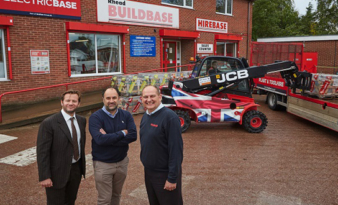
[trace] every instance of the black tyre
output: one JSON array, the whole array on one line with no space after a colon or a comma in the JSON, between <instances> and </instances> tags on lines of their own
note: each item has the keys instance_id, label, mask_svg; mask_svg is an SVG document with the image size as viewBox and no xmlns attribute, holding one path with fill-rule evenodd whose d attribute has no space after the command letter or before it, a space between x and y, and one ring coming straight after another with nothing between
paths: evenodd
<instances>
[{"instance_id":1,"label":"black tyre","mask_svg":"<svg viewBox=\"0 0 338 205\"><path fill-rule=\"evenodd\" d=\"M262 112L254 110L250 111L249 111L244 114L242 123L244 127L248 132L253 133L259 133L263 131L266 127L268 122L267 119L267 118Z\"/></svg>"},{"instance_id":2,"label":"black tyre","mask_svg":"<svg viewBox=\"0 0 338 205\"><path fill-rule=\"evenodd\" d=\"M186 131L190 126L191 122L189 114L187 111L179 110L175 110L175 112L178 116L180 120L182 131L182 133Z\"/></svg>"},{"instance_id":3,"label":"black tyre","mask_svg":"<svg viewBox=\"0 0 338 205\"><path fill-rule=\"evenodd\" d=\"M280 110L281 108L281 106L277 104L278 99L278 95L274 93L268 93L266 101L268 105L269 108L273 110Z\"/></svg>"}]
</instances>

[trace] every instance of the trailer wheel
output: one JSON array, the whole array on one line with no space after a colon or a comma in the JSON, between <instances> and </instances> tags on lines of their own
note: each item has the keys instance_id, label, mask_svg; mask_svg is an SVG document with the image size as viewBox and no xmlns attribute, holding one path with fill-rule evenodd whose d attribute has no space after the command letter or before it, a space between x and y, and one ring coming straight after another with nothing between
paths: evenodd
<instances>
[{"instance_id":1,"label":"trailer wheel","mask_svg":"<svg viewBox=\"0 0 338 205\"><path fill-rule=\"evenodd\" d=\"M278 99L278 95L274 93L269 92L267 96L267 99L266 100L269 108L273 110L278 110L282 107L281 106L277 104Z\"/></svg>"},{"instance_id":2,"label":"trailer wheel","mask_svg":"<svg viewBox=\"0 0 338 205\"><path fill-rule=\"evenodd\" d=\"M187 111L179 110L175 110L175 113L178 115L180 122L182 130L182 133L186 131L190 126L191 122L189 114Z\"/></svg>"},{"instance_id":3,"label":"trailer wheel","mask_svg":"<svg viewBox=\"0 0 338 205\"><path fill-rule=\"evenodd\" d=\"M262 112L254 110L253 110L245 113L243 117L243 123L244 127L248 132L253 133L259 133L263 131L266 127L268 122L266 117Z\"/></svg>"}]
</instances>

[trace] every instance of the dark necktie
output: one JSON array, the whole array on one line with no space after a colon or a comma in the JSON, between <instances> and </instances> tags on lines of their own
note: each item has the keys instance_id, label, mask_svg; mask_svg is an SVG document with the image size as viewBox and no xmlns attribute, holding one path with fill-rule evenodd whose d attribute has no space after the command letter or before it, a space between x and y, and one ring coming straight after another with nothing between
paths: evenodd
<instances>
[{"instance_id":1,"label":"dark necktie","mask_svg":"<svg viewBox=\"0 0 338 205\"><path fill-rule=\"evenodd\" d=\"M72 117L70 118L71 122L72 134L74 149L74 159L77 160L78 160L79 156L79 151L78 144L77 133L74 123L74 117Z\"/></svg>"}]
</instances>

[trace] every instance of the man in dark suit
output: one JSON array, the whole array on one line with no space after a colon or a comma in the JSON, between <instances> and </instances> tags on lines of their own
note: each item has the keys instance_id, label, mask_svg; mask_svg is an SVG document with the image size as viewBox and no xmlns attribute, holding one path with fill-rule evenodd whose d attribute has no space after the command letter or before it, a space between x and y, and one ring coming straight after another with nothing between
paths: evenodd
<instances>
[{"instance_id":1,"label":"man in dark suit","mask_svg":"<svg viewBox=\"0 0 338 205\"><path fill-rule=\"evenodd\" d=\"M62 94L61 101L62 111L45 119L40 126L37 139L37 158L39 177L39 184L46 189L47 201L47 205L70 205L75 204L78 190L82 175L85 176L85 169L86 165L85 158L85 133L86 119L83 117L75 114L75 110L80 106L80 95L78 91L69 90Z\"/></svg>"}]
</instances>

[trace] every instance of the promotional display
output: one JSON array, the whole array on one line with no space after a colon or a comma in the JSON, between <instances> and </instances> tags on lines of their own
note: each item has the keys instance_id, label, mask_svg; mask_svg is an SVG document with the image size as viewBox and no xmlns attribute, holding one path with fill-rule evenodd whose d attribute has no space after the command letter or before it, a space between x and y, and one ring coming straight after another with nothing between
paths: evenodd
<instances>
[{"instance_id":1,"label":"promotional display","mask_svg":"<svg viewBox=\"0 0 338 205\"><path fill-rule=\"evenodd\" d=\"M63 18L68 19L81 20L81 9L80 0L0 0L0 13L37 16L44 17Z\"/></svg>"},{"instance_id":2,"label":"promotional display","mask_svg":"<svg viewBox=\"0 0 338 205\"><path fill-rule=\"evenodd\" d=\"M32 50L30 51L31 63L31 73L34 74L46 74L50 73L49 53L49 51L47 50Z\"/></svg>"},{"instance_id":3,"label":"promotional display","mask_svg":"<svg viewBox=\"0 0 338 205\"><path fill-rule=\"evenodd\" d=\"M215 33L228 33L228 23L226 22L212 20L196 18L196 31L217 32Z\"/></svg>"},{"instance_id":4,"label":"promotional display","mask_svg":"<svg viewBox=\"0 0 338 205\"><path fill-rule=\"evenodd\" d=\"M163 86L167 86L169 81L170 80L174 80L178 81L186 79L188 79L190 74L191 74L191 71L184 71L180 72L164 72L142 73L136 74L120 75L116 75L112 77L111 81L111 86L113 87L117 87L117 88L120 92L122 97L134 96L141 95L143 90L145 86L149 85L153 85L158 87Z\"/></svg>"},{"instance_id":5,"label":"promotional display","mask_svg":"<svg viewBox=\"0 0 338 205\"><path fill-rule=\"evenodd\" d=\"M154 27L179 28L179 9L169 7L143 3L133 1L123 0L109 1L105 1L97 0L97 22L105 22L123 24L127 24L147 26Z\"/></svg>"}]
</instances>

